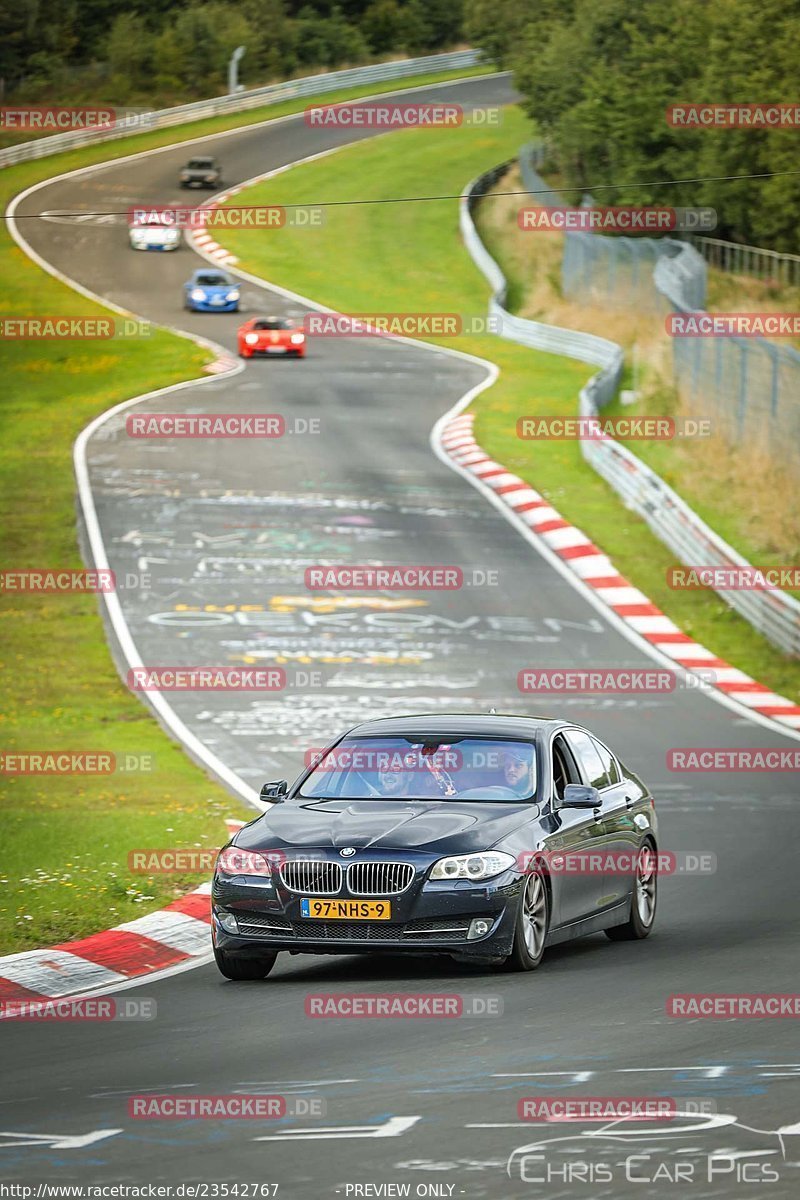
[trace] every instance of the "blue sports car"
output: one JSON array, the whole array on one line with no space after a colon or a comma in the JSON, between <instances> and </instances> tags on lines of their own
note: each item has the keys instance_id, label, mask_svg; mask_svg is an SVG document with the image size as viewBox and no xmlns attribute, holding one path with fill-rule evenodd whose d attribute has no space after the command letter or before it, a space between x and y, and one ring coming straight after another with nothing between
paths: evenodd
<instances>
[{"instance_id":1,"label":"blue sports car","mask_svg":"<svg viewBox=\"0 0 800 1200\"><path fill-rule=\"evenodd\" d=\"M184 307L191 311L212 312L235 312L239 311L240 291L234 280L225 271L206 267L194 271L190 278L184 285Z\"/></svg>"}]
</instances>

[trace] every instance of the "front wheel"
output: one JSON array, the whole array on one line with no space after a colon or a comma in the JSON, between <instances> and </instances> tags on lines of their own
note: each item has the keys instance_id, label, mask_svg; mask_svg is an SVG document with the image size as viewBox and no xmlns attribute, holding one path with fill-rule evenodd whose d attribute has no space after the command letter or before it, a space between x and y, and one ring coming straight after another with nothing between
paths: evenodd
<instances>
[{"instance_id":1,"label":"front wheel","mask_svg":"<svg viewBox=\"0 0 800 1200\"><path fill-rule=\"evenodd\" d=\"M657 900L657 861L655 848L649 843L645 843L640 849L637 859L629 920L625 923L605 930L606 936L613 941L640 940L649 936L654 926Z\"/></svg>"},{"instance_id":2,"label":"front wheel","mask_svg":"<svg viewBox=\"0 0 800 1200\"><path fill-rule=\"evenodd\" d=\"M550 919L550 898L545 878L539 870L533 870L526 880L519 908L512 952L505 964L507 969L515 971L529 971L537 969L542 960Z\"/></svg>"},{"instance_id":3,"label":"front wheel","mask_svg":"<svg viewBox=\"0 0 800 1200\"><path fill-rule=\"evenodd\" d=\"M223 976L230 980L237 981L248 981L264 979L271 971L277 958L277 950L257 958L244 958L231 955L215 947L214 954L218 968Z\"/></svg>"}]
</instances>

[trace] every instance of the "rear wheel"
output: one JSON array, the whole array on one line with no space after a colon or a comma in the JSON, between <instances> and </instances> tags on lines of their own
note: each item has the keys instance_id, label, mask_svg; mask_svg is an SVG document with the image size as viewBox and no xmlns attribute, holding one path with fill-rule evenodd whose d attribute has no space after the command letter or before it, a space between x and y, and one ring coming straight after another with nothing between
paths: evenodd
<instances>
[{"instance_id":1,"label":"rear wheel","mask_svg":"<svg viewBox=\"0 0 800 1200\"><path fill-rule=\"evenodd\" d=\"M271 952L257 958L244 958L231 955L215 947L214 954L217 965L222 975L231 980L237 981L258 980L264 979L271 971L277 958L277 952Z\"/></svg>"},{"instance_id":2,"label":"rear wheel","mask_svg":"<svg viewBox=\"0 0 800 1200\"><path fill-rule=\"evenodd\" d=\"M512 952L505 965L508 970L525 971L535 970L542 962L550 918L550 899L544 875L537 868L527 876L519 908Z\"/></svg>"},{"instance_id":3,"label":"rear wheel","mask_svg":"<svg viewBox=\"0 0 800 1200\"><path fill-rule=\"evenodd\" d=\"M648 842L641 847L637 859L629 920L625 923L605 930L606 936L613 941L640 940L649 936L654 925L657 901L657 858L654 846Z\"/></svg>"}]
</instances>

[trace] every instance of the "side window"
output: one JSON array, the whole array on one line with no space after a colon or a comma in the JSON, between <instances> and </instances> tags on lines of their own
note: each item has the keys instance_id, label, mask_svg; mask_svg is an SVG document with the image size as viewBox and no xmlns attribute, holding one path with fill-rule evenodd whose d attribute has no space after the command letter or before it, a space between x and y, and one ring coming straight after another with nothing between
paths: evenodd
<instances>
[{"instance_id":1,"label":"side window","mask_svg":"<svg viewBox=\"0 0 800 1200\"><path fill-rule=\"evenodd\" d=\"M589 735L582 731L570 730L564 736L575 754L585 778L585 782L599 790L609 786L610 781L602 760L598 752L597 745Z\"/></svg>"},{"instance_id":2,"label":"side window","mask_svg":"<svg viewBox=\"0 0 800 1200\"><path fill-rule=\"evenodd\" d=\"M592 743L600 758L609 781L612 785L620 782L620 776L618 768L612 754L604 745L593 738Z\"/></svg>"},{"instance_id":3,"label":"side window","mask_svg":"<svg viewBox=\"0 0 800 1200\"><path fill-rule=\"evenodd\" d=\"M558 734L554 739L552 745L554 790L558 799L563 799L564 787L568 784L580 784L582 780L578 769L574 761L573 756L562 735Z\"/></svg>"}]
</instances>

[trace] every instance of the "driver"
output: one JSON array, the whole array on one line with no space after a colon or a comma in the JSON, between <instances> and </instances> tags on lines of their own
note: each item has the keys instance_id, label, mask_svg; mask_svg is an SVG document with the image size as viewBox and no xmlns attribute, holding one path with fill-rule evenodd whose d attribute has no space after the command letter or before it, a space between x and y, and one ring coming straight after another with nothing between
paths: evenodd
<instances>
[{"instance_id":1,"label":"driver","mask_svg":"<svg viewBox=\"0 0 800 1200\"><path fill-rule=\"evenodd\" d=\"M403 797L410 794L413 777L413 771L403 768L390 762L379 766L376 773L376 780L379 793L389 798Z\"/></svg>"},{"instance_id":2,"label":"driver","mask_svg":"<svg viewBox=\"0 0 800 1200\"><path fill-rule=\"evenodd\" d=\"M508 750L503 752L503 783L514 792L519 798L528 798L534 793L533 756L531 752L527 753L515 750Z\"/></svg>"}]
</instances>

